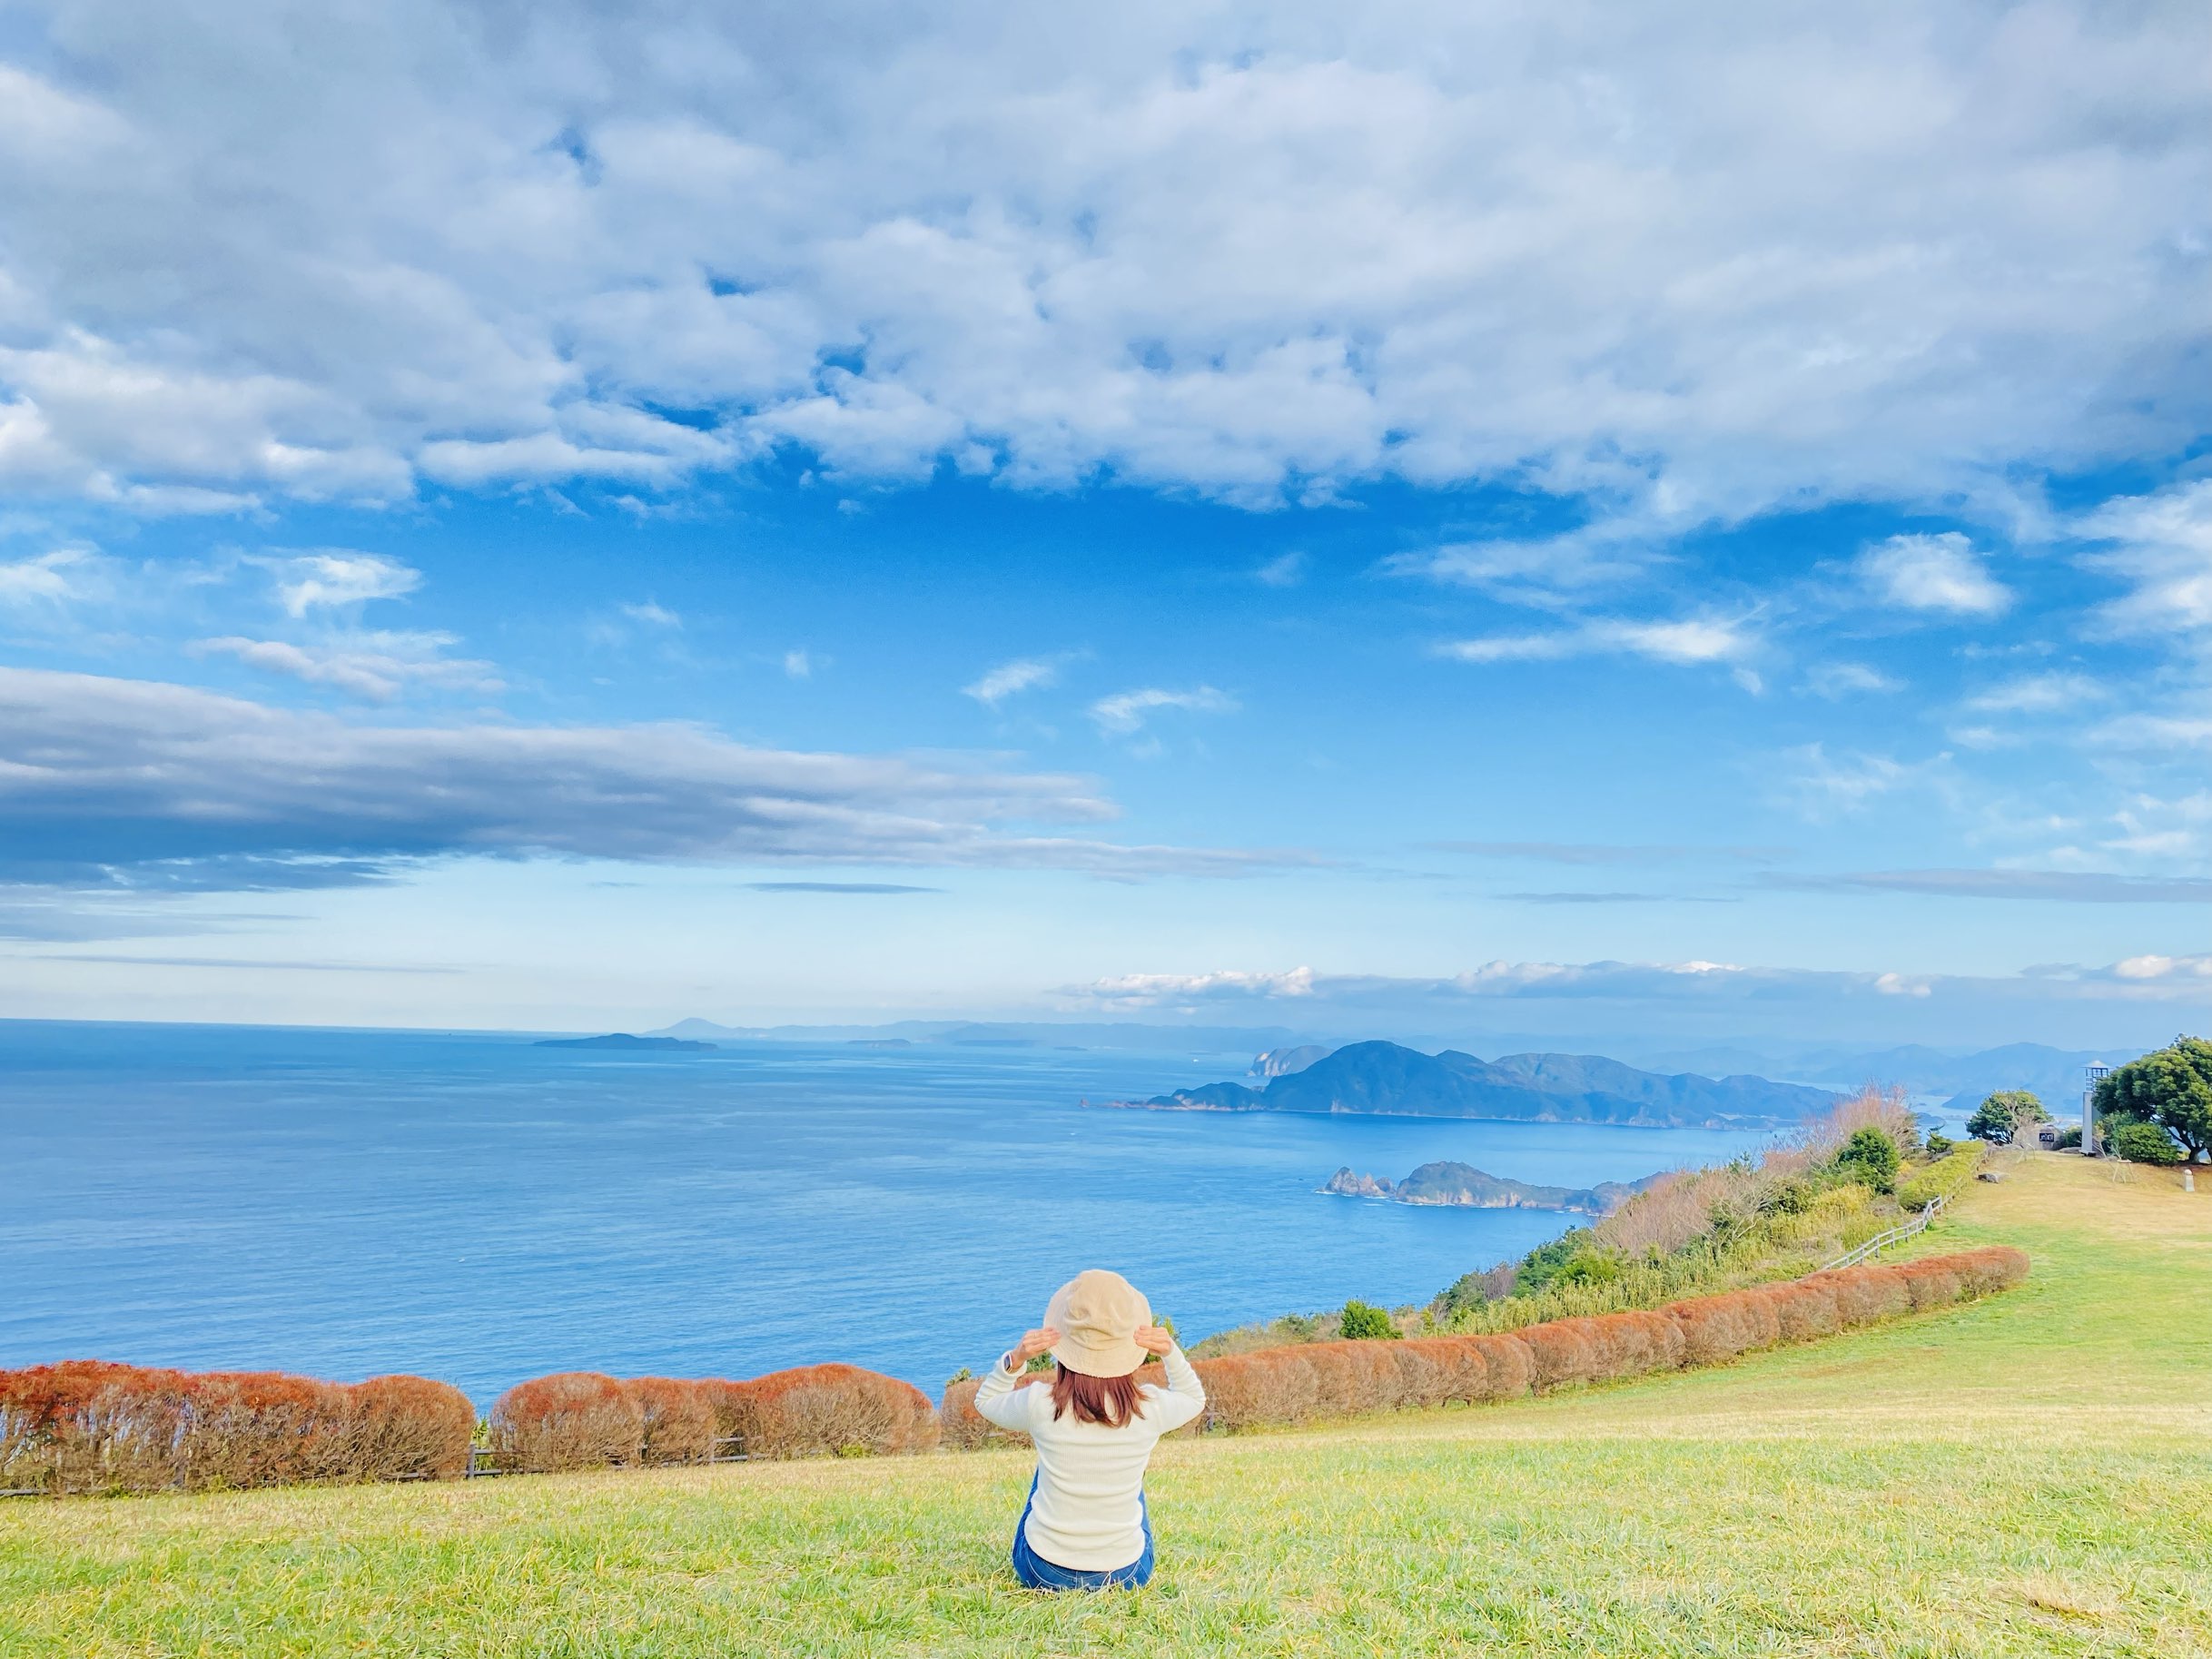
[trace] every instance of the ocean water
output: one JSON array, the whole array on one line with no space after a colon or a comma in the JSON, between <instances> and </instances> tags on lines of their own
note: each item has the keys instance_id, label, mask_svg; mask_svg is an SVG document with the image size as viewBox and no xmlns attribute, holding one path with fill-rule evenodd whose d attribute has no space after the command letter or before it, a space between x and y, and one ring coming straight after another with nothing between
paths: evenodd
<instances>
[{"instance_id":1,"label":"ocean water","mask_svg":"<svg viewBox=\"0 0 2212 1659\"><path fill-rule=\"evenodd\" d=\"M1313 1190L1342 1164L1397 1179L1428 1159L1457 1158L1503 1176L1578 1186L1731 1155L1761 1138L1723 1132L1380 1118L1155 1113L1083 1106L1239 1074L1249 1055L734 1043L707 1053L643 1056L536 1048L516 1036L0 1022L0 1367L87 1357L195 1368L280 1368L342 1378L407 1370L457 1382L483 1407L511 1382L558 1369L730 1377L834 1358L891 1372L935 1393L959 1366L983 1369L1073 1272L1096 1264L1127 1272L1188 1338L1289 1310L1426 1299L1462 1272L1520 1254L1574 1223L1554 1213L1426 1209L1326 1197Z\"/></svg>"}]
</instances>

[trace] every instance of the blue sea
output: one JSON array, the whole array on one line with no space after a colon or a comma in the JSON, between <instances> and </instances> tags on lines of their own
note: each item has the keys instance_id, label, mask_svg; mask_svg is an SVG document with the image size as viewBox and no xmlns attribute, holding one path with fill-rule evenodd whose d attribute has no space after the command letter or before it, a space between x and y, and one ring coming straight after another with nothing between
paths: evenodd
<instances>
[{"instance_id":1,"label":"blue sea","mask_svg":"<svg viewBox=\"0 0 2212 1659\"><path fill-rule=\"evenodd\" d=\"M733 1042L709 1052L644 1055L539 1048L515 1035L0 1022L0 1367L90 1357L192 1368L280 1368L341 1378L406 1370L457 1382L483 1407L513 1381L554 1370L735 1377L831 1358L877 1368L936 1392L958 1367L983 1368L1077 1270L1097 1264L1127 1272L1188 1338L1287 1311L1427 1299L1464 1271L1517 1256L1573 1223L1554 1213L1412 1208L1315 1192L1341 1164L1396 1179L1428 1159L1460 1159L1503 1176L1576 1186L1731 1156L1761 1138L1723 1132L1382 1118L1157 1113L1084 1106L1240 1074L1249 1055Z\"/></svg>"}]
</instances>

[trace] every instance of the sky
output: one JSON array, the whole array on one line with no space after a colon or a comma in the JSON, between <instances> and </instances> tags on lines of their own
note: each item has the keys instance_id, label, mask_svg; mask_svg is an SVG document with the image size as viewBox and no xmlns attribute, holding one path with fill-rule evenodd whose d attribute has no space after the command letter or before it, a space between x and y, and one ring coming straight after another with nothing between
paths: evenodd
<instances>
[{"instance_id":1,"label":"sky","mask_svg":"<svg viewBox=\"0 0 2212 1659\"><path fill-rule=\"evenodd\" d=\"M2197 5L1130 5L1109 8L349 4L21 4L0 13L0 1011L19 1017L575 1029L941 1017L1161 1020L1310 1030L2152 1044L2212 1012L2212 15Z\"/></svg>"}]
</instances>

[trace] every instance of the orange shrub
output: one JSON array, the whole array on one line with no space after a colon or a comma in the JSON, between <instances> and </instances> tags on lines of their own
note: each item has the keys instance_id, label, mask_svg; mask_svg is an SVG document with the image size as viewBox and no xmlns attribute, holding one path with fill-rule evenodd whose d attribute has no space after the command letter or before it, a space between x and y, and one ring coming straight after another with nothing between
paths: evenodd
<instances>
[{"instance_id":1,"label":"orange shrub","mask_svg":"<svg viewBox=\"0 0 2212 1659\"><path fill-rule=\"evenodd\" d=\"M569 1372L532 1379L512 1387L499 1397L489 1417L492 1442L501 1466L509 1470L541 1472L632 1464L639 1459L644 1431L643 1412L618 1380L598 1373Z\"/></svg>"},{"instance_id":2,"label":"orange shrub","mask_svg":"<svg viewBox=\"0 0 2212 1659\"><path fill-rule=\"evenodd\" d=\"M661 1378L647 1378L624 1380L623 1390L638 1408L641 1428L638 1461L654 1466L702 1463L709 1461L716 1431L714 1393L709 1384Z\"/></svg>"},{"instance_id":3,"label":"orange shrub","mask_svg":"<svg viewBox=\"0 0 2212 1659\"><path fill-rule=\"evenodd\" d=\"M173 1485L177 1477L177 1450L188 1380L183 1373L97 1361L71 1361L0 1373L0 1486L55 1492L145 1491Z\"/></svg>"},{"instance_id":4,"label":"orange shrub","mask_svg":"<svg viewBox=\"0 0 2212 1659\"><path fill-rule=\"evenodd\" d=\"M1398 1398L1405 1407L1428 1407L1441 1404L1448 1396L1448 1373L1446 1367L1426 1343L1400 1339L1383 1343L1384 1353L1397 1369Z\"/></svg>"},{"instance_id":5,"label":"orange shrub","mask_svg":"<svg viewBox=\"0 0 2212 1659\"><path fill-rule=\"evenodd\" d=\"M1952 1265L1940 1258L1911 1262L1894 1269L1903 1283L1914 1311L1951 1305L1960 1300L1962 1287L1960 1276Z\"/></svg>"},{"instance_id":6,"label":"orange shrub","mask_svg":"<svg viewBox=\"0 0 2212 1659\"><path fill-rule=\"evenodd\" d=\"M1305 1363L1295 1348L1281 1348L1204 1360L1196 1364L1208 1397L1205 1420L1225 1428L1299 1422L1314 1415L1317 1404L1317 1378L1312 1367Z\"/></svg>"},{"instance_id":7,"label":"orange shrub","mask_svg":"<svg viewBox=\"0 0 2212 1659\"><path fill-rule=\"evenodd\" d=\"M1830 1289L1835 1299L1841 1323L1848 1328L1867 1324L1910 1312L1911 1298L1903 1284L1890 1269L1862 1266L1812 1275L1806 1282Z\"/></svg>"},{"instance_id":8,"label":"orange shrub","mask_svg":"<svg viewBox=\"0 0 2212 1659\"><path fill-rule=\"evenodd\" d=\"M1417 1353L1427 1360L1434 1378L1432 1396L1423 1403L1471 1402L1490 1398L1488 1369L1482 1352L1468 1338L1411 1338L1401 1346L1409 1352Z\"/></svg>"},{"instance_id":9,"label":"orange shrub","mask_svg":"<svg viewBox=\"0 0 2212 1659\"><path fill-rule=\"evenodd\" d=\"M1775 1312L1782 1342L1799 1342L1835 1334L1842 1326L1833 1289L1807 1279L1765 1288Z\"/></svg>"},{"instance_id":10,"label":"orange shrub","mask_svg":"<svg viewBox=\"0 0 2212 1659\"><path fill-rule=\"evenodd\" d=\"M332 1477L368 1481L410 1478L452 1479L466 1474L476 1418L472 1405L459 1390L447 1384L409 1375L375 1377L348 1388L342 1454L333 1460Z\"/></svg>"},{"instance_id":11,"label":"orange shrub","mask_svg":"<svg viewBox=\"0 0 2212 1659\"><path fill-rule=\"evenodd\" d=\"M1590 1322L1583 1318L1563 1318L1523 1328L1517 1334L1529 1349L1534 1360L1534 1385L1539 1392L1568 1383L1591 1380L1596 1358L1582 1328Z\"/></svg>"},{"instance_id":12,"label":"orange shrub","mask_svg":"<svg viewBox=\"0 0 2212 1659\"><path fill-rule=\"evenodd\" d=\"M1750 1292L1735 1291L1676 1303L1661 1311L1682 1327L1684 1365L1719 1364L1743 1353L1773 1345L1780 1339L1780 1325L1775 1310L1767 1299Z\"/></svg>"},{"instance_id":13,"label":"orange shrub","mask_svg":"<svg viewBox=\"0 0 2212 1659\"><path fill-rule=\"evenodd\" d=\"M1594 1377L1607 1379L1628 1378L1680 1367L1686 1348L1680 1325L1658 1313L1634 1310L1593 1317L1579 1322L1595 1354Z\"/></svg>"},{"instance_id":14,"label":"orange shrub","mask_svg":"<svg viewBox=\"0 0 2212 1659\"><path fill-rule=\"evenodd\" d=\"M187 1378L177 1448L178 1483L191 1489L293 1484L336 1476L342 1467L347 1412L346 1390L339 1386L280 1373L202 1373Z\"/></svg>"},{"instance_id":15,"label":"orange shrub","mask_svg":"<svg viewBox=\"0 0 2212 1659\"><path fill-rule=\"evenodd\" d=\"M2025 1280L2029 1271L2029 1259L2024 1251L2007 1246L1990 1246L1964 1252L1947 1259L1955 1265L1961 1277L1963 1295L1974 1296L2010 1288Z\"/></svg>"},{"instance_id":16,"label":"orange shrub","mask_svg":"<svg viewBox=\"0 0 2212 1659\"><path fill-rule=\"evenodd\" d=\"M844 1363L793 1368L742 1382L712 1384L718 1433L742 1436L745 1454L752 1457L781 1458L822 1454L919 1452L932 1448L939 1438L939 1419L926 1397L908 1383Z\"/></svg>"},{"instance_id":17,"label":"orange shrub","mask_svg":"<svg viewBox=\"0 0 2212 1659\"><path fill-rule=\"evenodd\" d=\"M1489 1387L1488 1399L1504 1399L1527 1396L1535 1387L1535 1357L1527 1343L1517 1333L1475 1336L1465 1339L1476 1347L1484 1358Z\"/></svg>"},{"instance_id":18,"label":"orange shrub","mask_svg":"<svg viewBox=\"0 0 2212 1659\"><path fill-rule=\"evenodd\" d=\"M252 1486L309 1481L456 1476L465 1471L474 1412L458 1390L418 1378L381 1378L351 1387L277 1373L189 1373L94 1361L78 1361L0 1373L0 1486L59 1493Z\"/></svg>"}]
</instances>

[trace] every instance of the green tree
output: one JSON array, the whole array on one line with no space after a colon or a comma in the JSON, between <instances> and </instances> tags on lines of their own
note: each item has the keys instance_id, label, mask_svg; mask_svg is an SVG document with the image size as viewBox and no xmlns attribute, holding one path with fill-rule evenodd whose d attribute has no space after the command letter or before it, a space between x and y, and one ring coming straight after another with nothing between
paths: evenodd
<instances>
[{"instance_id":1,"label":"green tree","mask_svg":"<svg viewBox=\"0 0 2212 1659\"><path fill-rule=\"evenodd\" d=\"M1401 1335L1387 1311L1381 1308L1355 1299L1347 1302L1342 1311L1339 1330L1340 1337L1347 1339L1396 1338Z\"/></svg>"},{"instance_id":2,"label":"green tree","mask_svg":"<svg viewBox=\"0 0 2212 1659\"><path fill-rule=\"evenodd\" d=\"M1856 1130L1834 1159L1839 1172L1879 1192L1892 1193L1901 1158L1895 1141L1880 1130L1870 1126Z\"/></svg>"},{"instance_id":3,"label":"green tree","mask_svg":"<svg viewBox=\"0 0 2212 1659\"><path fill-rule=\"evenodd\" d=\"M1447 1321L1479 1308L1491 1299L1487 1276L1480 1270L1473 1270L1462 1275L1435 1299L1430 1305L1431 1309Z\"/></svg>"},{"instance_id":4,"label":"green tree","mask_svg":"<svg viewBox=\"0 0 2212 1659\"><path fill-rule=\"evenodd\" d=\"M1931 1160L1939 1160L1950 1152L1956 1143L1939 1131L1931 1131L1926 1139L1926 1150Z\"/></svg>"},{"instance_id":5,"label":"green tree","mask_svg":"<svg viewBox=\"0 0 2212 1659\"><path fill-rule=\"evenodd\" d=\"M2192 1158L2212 1148L2212 1042L2184 1036L2167 1047L2114 1070L2098 1082L2093 1101L2099 1116L2158 1126L2181 1143Z\"/></svg>"},{"instance_id":6,"label":"green tree","mask_svg":"<svg viewBox=\"0 0 2212 1659\"><path fill-rule=\"evenodd\" d=\"M2111 1154L2128 1161L2169 1167L2182 1161L2183 1153L2167 1130L2158 1124L2134 1120L2115 1120L2105 1141Z\"/></svg>"},{"instance_id":7,"label":"green tree","mask_svg":"<svg viewBox=\"0 0 2212 1659\"><path fill-rule=\"evenodd\" d=\"M1999 1145L2010 1144L2018 1131L2020 1121L2016 1105L2012 1103L2015 1091L2000 1091L1987 1096L1968 1119L1966 1126L1969 1135Z\"/></svg>"}]
</instances>

